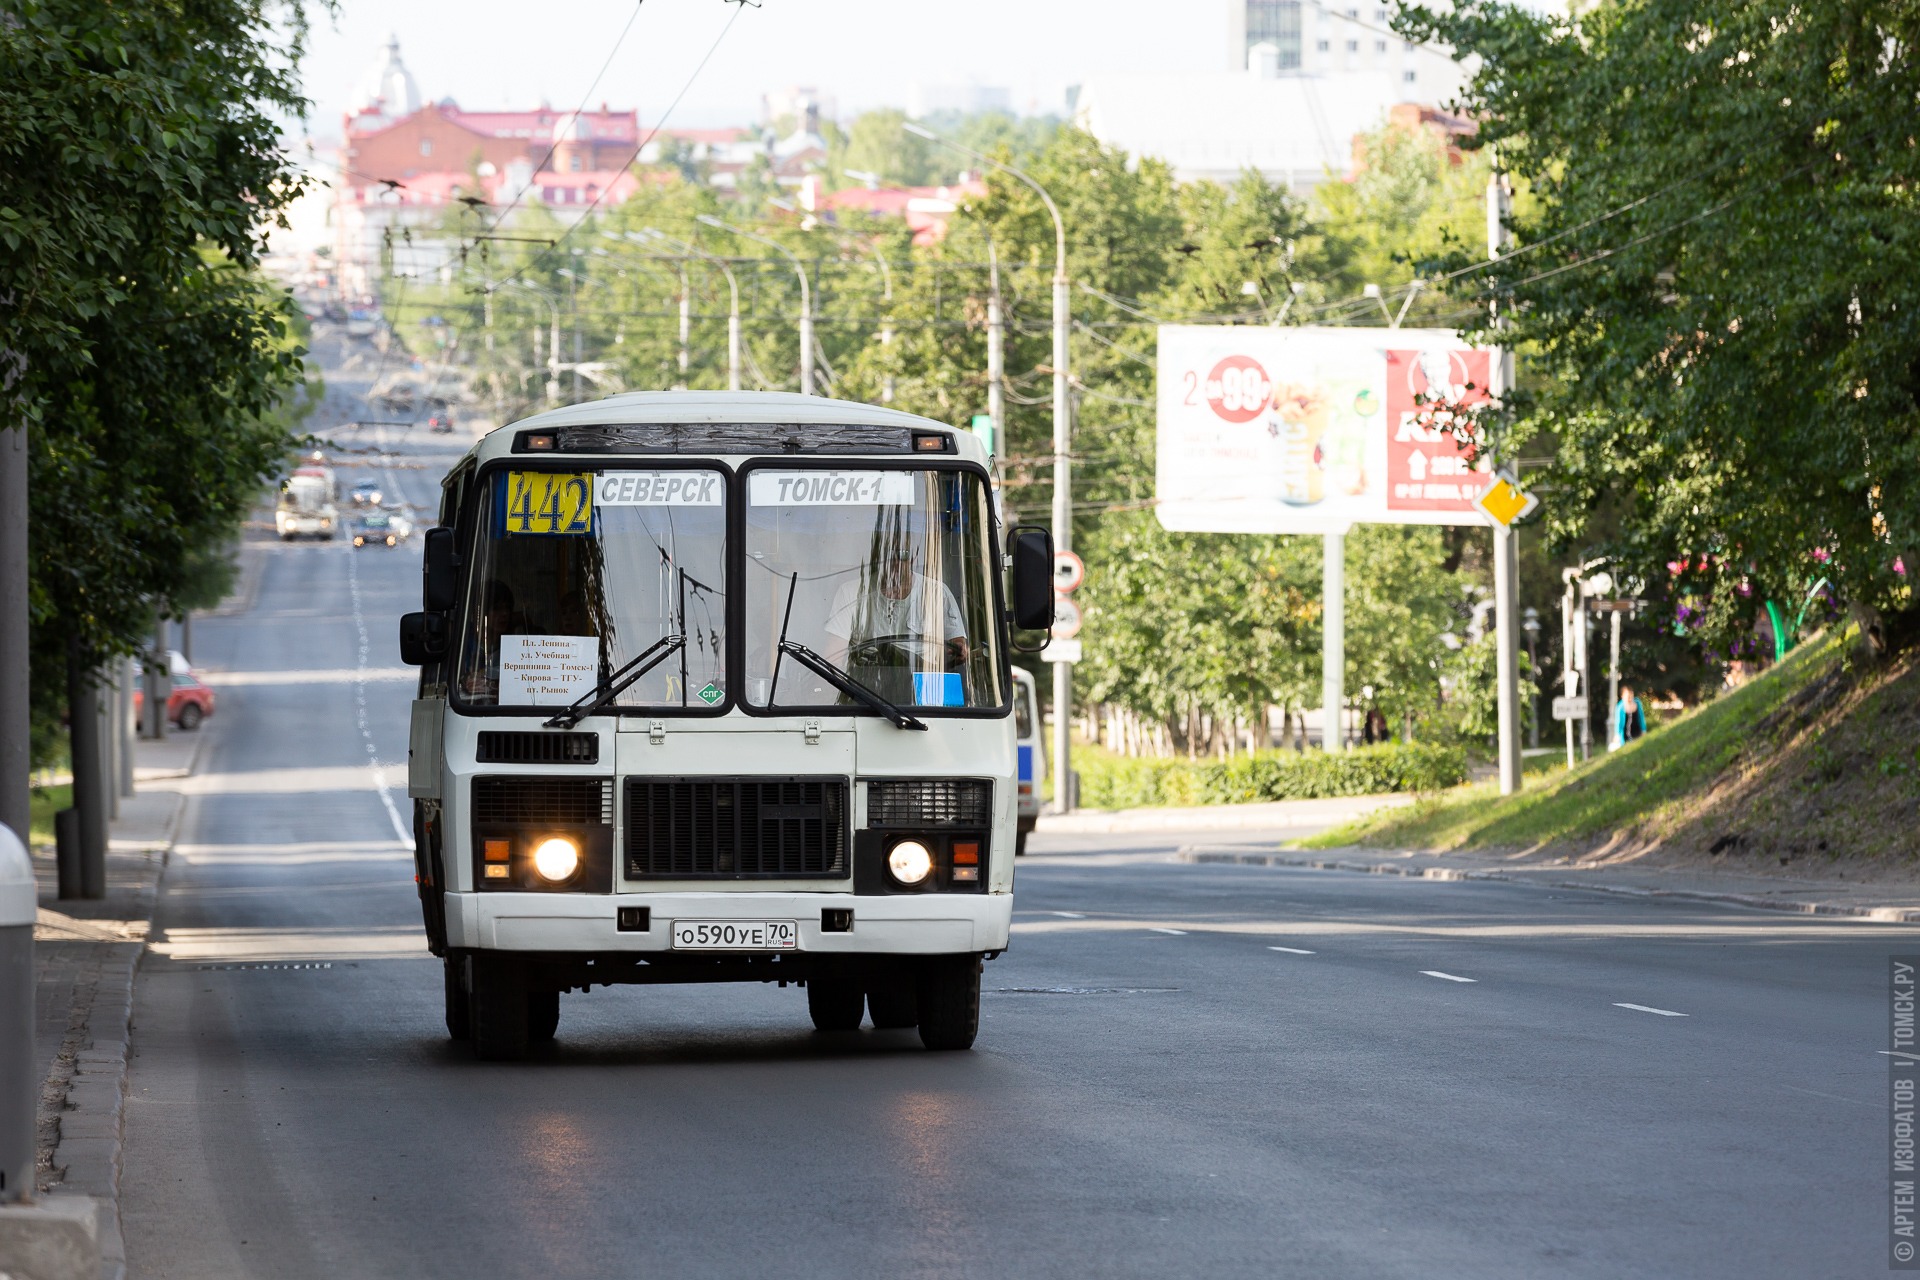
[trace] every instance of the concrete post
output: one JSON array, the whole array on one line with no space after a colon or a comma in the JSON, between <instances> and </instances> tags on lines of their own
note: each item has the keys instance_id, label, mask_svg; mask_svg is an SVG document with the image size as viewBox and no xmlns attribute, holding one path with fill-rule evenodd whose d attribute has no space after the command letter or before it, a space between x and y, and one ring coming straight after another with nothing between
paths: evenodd
<instances>
[{"instance_id":1,"label":"concrete post","mask_svg":"<svg viewBox=\"0 0 1920 1280\"><path fill-rule=\"evenodd\" d=\"M1062 235L1053 285L1053 493L1052 520L1055 549L1061 551L1072 550L1071 463L1070 459L1071 409L1068 368L1070 311L1069 288ZM1072 703L1072 663L1053 662L1055 812L1068 814L1078 801L1072 789L1070 718Z\"/></svg>"},{"instance_id":2,"label":"concrete post","mask_svg":"<svg viewBox=\"0 0 1920 1280\"><path fill-rule=\"evenodd\" d=\"M82 668L78 638L69 640L68 680L70 753L73 776L73 806L77 812L80 858L80 897L100 898L105 896L106 802L100 738L101 730L96 672Z\"/></svg>"},{"instance_id":3,"label":"concrete post","mask_svg":"<svg viewBox=\"0 0 1920 1280\"><path fill-rule=\"evenodd\" d=\"M0 430L0 826L12 831L23 841L29 838L30 815L29 786L31 742L30 729L28 586L28 441L24 424ZM0 386L10 389L15 371L6 361L12 353L0 352Z\"/></svg>"},{"instance_id":4,"label":"concrete post","mask_svg":"<svg viewBox=\"0 0 1920 1280\"><path fill-rule=\"evenodd\" d=\"M1322 672L1323 734L1323 750L1338 753L1344 749L1344 533L1329 532L1324 539L1323 580L1323 668Z\"/></svg>"},{"instance_id":5,"label":"concrete post","mask_svg":"<svg viewBox=\"0 0 1920 1280\"><path fill-rule=\"evenodd\" d=\"M32 1193L36 1148L36 1118L41 1082L35 1069L34 924L38 908L32 864L20 836L0 826L0 1205L20 1201Z\"/></svg>"},{"instance_id":6,"label":"concrete post","mask_svg":"<svg viewBox=\"0 0 1920 1280\"><path fill-rule=\"evenodd\" d=\"M1495 573L1499 771L1500 793L1505 796L1516 793L1522 787L1518 690L1517 535L1511 527L1496 523L1494 530L1494 567Z\"/></svg>"}]
</instances>

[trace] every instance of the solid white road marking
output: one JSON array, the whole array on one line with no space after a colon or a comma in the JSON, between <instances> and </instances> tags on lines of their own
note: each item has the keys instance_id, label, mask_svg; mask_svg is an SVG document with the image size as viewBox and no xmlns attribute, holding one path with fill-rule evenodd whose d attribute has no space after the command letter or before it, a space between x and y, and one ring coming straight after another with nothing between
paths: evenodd
<instances>
[{"instance_id":1,"label":"solid white road marking","mask_svg":"<svg viewBox=\"0 0 1920 1280\"><path fill-rule=\"evenodd\" d=\"M1149 927L1151 931L1163 934L1177 936L1185 936L1187 931L1165 927Z\"/></svg>"},{"instance_id":2,"label":"solid white road marking","mask_svg":"<svg viewBox=\"0 0 1920 1280\"><path fill-rule=\"evenodd\" d=\"M1084 914L1080 913L1063 911L1055 911L1047 913L1058 917L1072 919L1082 919L1086 918Z\"/></svg>"},{"instance_id":3,"label":"solid white road marking","mask_svg":"<svg viewBox=\"0 0 1920 1280\"><path fill-rule=\"evenodd\" d=\"M1920 1055L1899 1051L1892 1051L1882 1050L1877 1053L1887 1056L1892 1056L1904 1059L1911 1062L1920 1062Z\"/></svg>"},{"instance_id":4,"label":"solid white road marking","mask_svg":"<svg viewBox=\"0 0 1920 1280\"><path fill-rule=\"evenodd\" d=\"M1439 971L1421 971L1424 976L1428 976L1443 980L1459 983L1476 983L1476 979L1458 976Z\"/></svg>"},{"instance_id":5,"label":"solid white road marking","mask_svg":"<svg viewBox=\"0 0 1920 1280\"><path fill-rule=\"evenodd\" d=\"M389 789L383 768L378 760L367 711L367 692L364 674L368 669L370 642L363 608L357 571L358 557L349 543L344 549L348 560L352 616L358 639L356 670L362 677L355 682L356 715L378 796L389 818L397 839L409 848L413 847L413 835L408 824L402 817Z\"/></svg>"},{"instance_id":6,"label":"solid white road marking","mask_svg":"<svg viewBox=\"0 0 1920 1280\"><path fill-rule=\"evenodd\" d=\"M1271 945L1267 948L1272 951L1301 955L1312 955L1316 953L1309 950L1280 946L1275 946Z\"/></svg>"},{"instance_id":7,"label":"solid white road marking","mask_svg":"<svg viewBox=\"0 0 1920 1280\"><path fill-rule=\"evenodd\" d=\"M1636 1004L1623 1002L1614 1002L1616 1007L1667 1017L1686 1017L1691 1016L1683 1013Z\"/></svg>"}]
</instances>

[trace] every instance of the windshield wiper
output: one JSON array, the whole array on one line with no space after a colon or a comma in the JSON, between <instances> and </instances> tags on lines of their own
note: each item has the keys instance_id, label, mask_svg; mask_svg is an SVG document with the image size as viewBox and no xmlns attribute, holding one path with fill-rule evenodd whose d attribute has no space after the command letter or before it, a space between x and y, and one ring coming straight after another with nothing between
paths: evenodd
<instances>
[{"instance_id":1,"label":"windshield wiper","mask_svg":"<svg viewBox=\"0 0 1920 1280\"><path fill-rule=\"evenodd\" d=\"M685 634L673 634L664 637L604 679L594 689L543 723L546 728L572 729L582 720L601 711L622 693L675 651L683 647L686 641Z\"/></svg>"},{"instance_id":2,"label":"windshield wiper","mask_svg":"<svg viewBox=\"0 0 1920 1280\"><path fill-rule=\"evenodd\" d=\"M886 717L897 727L904 730L927 730L927 725L829 662L813 650L795 641L782 640L779 645L780 651L790 655L839 690Z\"/></svg>"}]
</instances>

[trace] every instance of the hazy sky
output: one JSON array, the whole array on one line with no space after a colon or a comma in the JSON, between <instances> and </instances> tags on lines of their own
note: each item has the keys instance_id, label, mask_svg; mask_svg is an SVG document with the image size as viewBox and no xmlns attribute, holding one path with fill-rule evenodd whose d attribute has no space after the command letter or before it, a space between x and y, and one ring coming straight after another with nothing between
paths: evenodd
<instances>
[{"instance_id":1,"label":"hazy sky","mask_svg":"<svg viewBox=\"0 0 1920 1280\"><path fill-rule=\"evenodd\" d=\"M806 84L837 97L842 112L878 105L906 105L915 84L982 84L1010 88L1016 106L1057 110L1062 89L1094 71L1219 69L1226 64L1227 0L965 0L763 0L759 9L713 0L643 0L632 28L593 96L617 107L639 107L644 125L655 123L736 10L738 17L668 123L692 126L753 122L762 92ZM338 19L318 18L303 72L314 135L334 137L354 86L394 33L425 100L452 97L470 109L578 104L634 8L633 0L339 0Z\"/></svg>"}]
</instances>

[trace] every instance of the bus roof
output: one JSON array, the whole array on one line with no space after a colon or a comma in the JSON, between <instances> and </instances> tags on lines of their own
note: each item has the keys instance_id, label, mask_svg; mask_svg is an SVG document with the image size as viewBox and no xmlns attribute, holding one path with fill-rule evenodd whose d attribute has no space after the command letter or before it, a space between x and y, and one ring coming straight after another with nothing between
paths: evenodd
<instances>
[{"instance_id":1,"label":"bus roof","mask_svg":"<svg viewBox=\"0 0 1920 1280\"><path fill-rule=\"evenodd\" d=\"M528 455L514 447L524 432L554 431L558 453L567 453L568 428L671 426L769 428L764 447L740 447L741 432L726 432L727 443L698 448L699 432L675 449L635 445L632 454L678 453L683 456L793 455L877 457L896 451L869 447L838 448L818 437L828 428L893 428L901 431L901 455L917 452L908 442L912 436L939 433L952 442L941 454L985 465L989 461L984 445L972 432L930 419L866 403L787 393L692 391L626 393L550 410L495 429L478 441L470 453L479 460ZM597 444L589 451L599 456L627 452L612 444ZM783 440L795 438L817 442L802 451L783 446ZM775 428L794 429L776 435Z\"/></svg>"}]
</instances>

